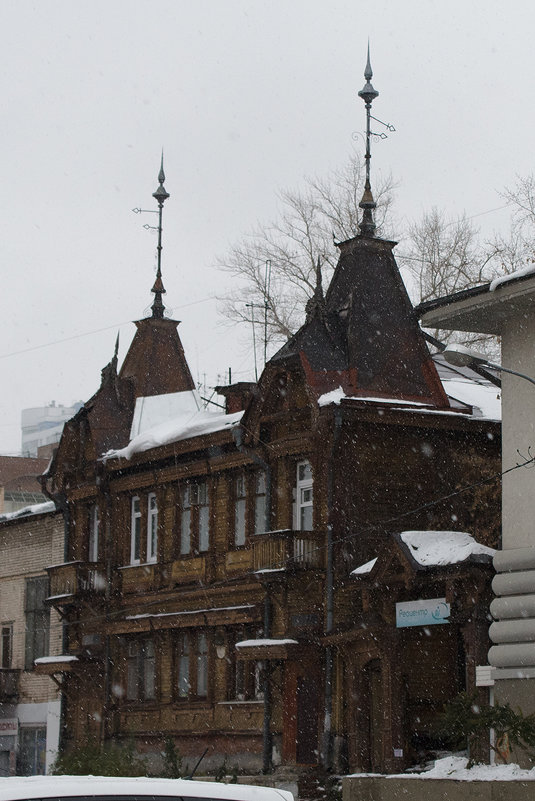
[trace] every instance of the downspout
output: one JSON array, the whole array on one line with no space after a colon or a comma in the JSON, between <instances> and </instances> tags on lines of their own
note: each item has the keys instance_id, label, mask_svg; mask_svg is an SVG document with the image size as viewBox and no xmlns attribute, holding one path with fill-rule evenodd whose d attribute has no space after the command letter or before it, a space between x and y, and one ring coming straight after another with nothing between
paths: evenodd
<instances>
[{"instance_id":1,"label":"downspout","mask_svg":"<svg viewBox=\"0 0 535 801\"><path fill-rule=\"evenodd\" d=\"M328 468L327 497L327 519L326 577L325 600L326 611L325 624L325 635L329 636L333 632L334 588L333 520L332 522L335 490L335 454L340 435L342 419L341 410L336 406L334 413L334 430ZM332 720L333 698L333 648L329 643L325 650L325 699L323 745L323 767L327 770L332 769Z\"/></svg>"},{"instance_id":2,"label":"downspout","mask_svg":"<svg viewBox=\"0 0 535 801\"><path fill-rule=\"evenodd\" d=\"M271 687L271 666L270 661L266 660L265 665L263 687L264 702L263 707L263 766L262 770L265 775L272 771L272 743L271 724L272 710ZM265 524L265 531L270 531L271 525L272 470L270 465L254 452L247 449L243 442L243 429L239 425L231 430L238 451L247 455L256 464L264 470L266 477ZM263 618L264 638L268 639L271 635L271 602L267 586L264 601L264 614Z\"/></svg>"},{"instance_id":3,"label":"downspout","mask_svg":"<svg viewBox=\"0 0 535 801\"><path fill-rule=\"evenodd\" d=\"M104 663L104 700L101 731L101 742L104 743L109 727L109 714L111 699L111 649L108 623L112 584L112 549L111 516L112 511L108 481L106 477L102 474L105 469L105 465L99 476L97 472L97 485L100 489L104 500L104 551L106 575L105 606L105 617L106 625Z\"/></svg>"}]
</instances>

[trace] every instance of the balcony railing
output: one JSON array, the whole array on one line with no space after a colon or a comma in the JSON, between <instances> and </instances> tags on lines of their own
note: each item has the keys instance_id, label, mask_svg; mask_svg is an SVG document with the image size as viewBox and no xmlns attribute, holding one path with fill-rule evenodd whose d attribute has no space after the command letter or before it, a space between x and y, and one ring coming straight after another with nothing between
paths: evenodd
<instances>
[{"instance_id":1,"label":"balcony railing","mask_svg":"<svg viewBox=\"0 0 535 801\"><path fill-rule=\"evenodd\" d=\"M283 530L269 532L259 535L255 535L253 541L253 567L254 571L267 570L290 569L322 569L324 565L324 537L320 532Z\"/></svg>"},{"instance_id":2,"label":"balcony railing","mask_svg":"<svg viewBox=\"0 0 535 801\"><path fill-rule=\"evenodd\" d=\"M101 563L76 561L53 566L47 568L50 581L49 597L52 603L61 603L63 598L66 601L73 596L77 596L90 594L95 595L103 595L106 589L106 579L105 566Z\"/></svg>"},{"instance_id":3,"label":"balcony railing","mask_svg":"<svg viewBox=\"0 0 535 801\"><path fill-rule=\"evenodd\" d=\"M4 669L0 669L0 703L13 702L18 699L18 678L21 670L16 669Z\"/></svg>"}]
</instances>

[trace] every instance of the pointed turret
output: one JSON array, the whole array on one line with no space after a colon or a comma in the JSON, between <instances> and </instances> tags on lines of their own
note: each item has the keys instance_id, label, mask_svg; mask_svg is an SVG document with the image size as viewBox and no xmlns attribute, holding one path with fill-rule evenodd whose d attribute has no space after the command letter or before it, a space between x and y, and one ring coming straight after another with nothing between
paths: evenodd
<instances>
[{"instance_id":1,"label":"pointed turret","mask_svg":"<svg viewBox=\"0 0 535 801\"><path fill-rule=\"evenodd\" d=\"M366 182L360 206L364 212L359 235L338 244L340 257L325 298L321 289L321 270L318 262L315 293L306 305L306 323L271 359L271 363L300 363L305 373L308 384L317 396L341 387L348 396L375 396L415 400L443 409L449 404L416 318L392 251L396 243L376 238L373 216L375 205L370 184L370 130L371 102L379 95L371 83L372 73L368 49L368 56L365 72L366 85L358 94L365 102L367 115Z\"/></svg>"},{"instance_id":2,"label":"pointed turret","mask_svg":"<svg viewBox=\"0 0 535 801\"><path fill-rule=\"evenodd\" d=\"M150 317L135 322L137 331L120 370L120 378L130 378L134 384L136 397L148 396L193 390L195 385L185 357L183 347L177 331L178 321L165 317L162 296L166 291L163 284L161 266L162 240L162 218L163 204L170 196L164 185L163 151L158 178L158 187L152 196L157 200L159 220L158 225L157 266L156 278L152 290L155 296Z\"/></svg>"}]
</instances>

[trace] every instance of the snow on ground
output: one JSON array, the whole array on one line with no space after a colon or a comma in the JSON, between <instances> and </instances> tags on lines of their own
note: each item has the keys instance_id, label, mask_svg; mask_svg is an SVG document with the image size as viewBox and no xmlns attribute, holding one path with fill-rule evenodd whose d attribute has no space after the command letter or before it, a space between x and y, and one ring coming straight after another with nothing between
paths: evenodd
<instances>
[{"instance_id":1,"label":"snow on ground","mask_svg":"<svg viewBox=\"0 0 535 801\"><path fill-rule=\"evenodd\" d=\"M27 506L13 512L0 515L0 522L12 519L34 515L47 513L56 511L56 507L54 501L48 501L41 503Z\"/></svg>"},{"instance_id":2,"label":"snow on ground","mask_svg":"<svg viewBox=\"0 0 535 801\"><path fill-rule=\"evenodd\" d=\"M422 566L434 566L454 564L464 561L473 555L479 554L494 555L495 550L480 544L468 533L451 531L405 531L400 534L401 539L408 548L413 558Z\"/></svg>"},{"instance_id":3,"label":"snow on ground","mask_svg":"<svg viewBox=\"0 0 535 801\"><path fill-rule=\"evenodd\" d=\"M470 770L466 767L468 760L464 757L451 756L436 760L433 769L420 774L414 774L414 778L423 779L452 779L470 781L502 781L525 780L535 780L535 768L529 770L521 769L517 764L499 765L476 764ZM402 774L405 778L407 774Z\"/></svg>"},{"instance_id":4,"label":"snow on ground","mask_svg":"<svg viewBox=\"0 0 535 801\"><path fill-rule=\"evenodd\" d=\"M265 647L281 645L298 645L298 640L286 638L284 639L254 639L241 641L236 643L236 648L243 649L253 647Z\"/></svg>"}]
</instances>

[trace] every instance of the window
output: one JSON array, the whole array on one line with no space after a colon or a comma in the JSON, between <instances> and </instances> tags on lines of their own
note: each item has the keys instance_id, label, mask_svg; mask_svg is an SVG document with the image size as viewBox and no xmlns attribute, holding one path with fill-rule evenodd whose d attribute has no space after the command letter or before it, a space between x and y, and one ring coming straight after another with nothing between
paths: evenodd
<instances>
[{"instance_id":1,"label":"window","mask_svg":"<svg viewBox=\"0 0 535 801\"><path fill-rule=\"evenodd\" d=\"M313 481L311 465L309 461L302 461L297 464L296 506L296 517L295 524L296 530L307 531L312 530L313 518Z\"/></svg>"},{"instance_id":2,"label":"window","mask_svg":"<svg viewBox=\"0 0 535 801\"><path fill-rule=\"evenodd\" d=\"M0 657L0 664L2 669L10 669L12 665L13 628L13 623L3 623L1 627L1 635L0 646L1 650Z\"/></svg>"},{"instance_id":3,"label":"window","mask_svg":"<svg viewBox=\"0 0 535 801\"><path fill-rule=\"evenodd\" d=\"M141 519L140 500L138 496L134 496L131 500L131 543L130 564L140 564L141 533Z\"/></svg>"},{"instance_id":4,"label":"window","mask_svg":"<svg viewBox=\"0 0 535 801\"><path fill-rule=\"evenodd\" d=\"M264 471L256 473L254 478L255 482L254 509L254 534L259 534L266 531L266 475Z\"/></svg>"},{"instance_id":5,"label":"window","mask_svg":"<svg viewBox=\"0 0 535 801\"><path fill-rule=\"evenodd\" d=\"M88 552L88 562L98 562L99 531L99 512L97 504L92 504L89 510L89 529Z\"/></svg>"},{"instance_id":6,"label":"window","mask_svg":"<svg viewBox=\"0 0 535 801\"><path fill-rule=\"evenodd\" d=\"M209 648L207 635L203 632L196 632L184 631L179 634L177 646L177 693L179 699L206 698L208 694L208 678Z\"/></svg>"},{"instance_id":7,"label":"window","mask_svg":"<svg viewBox=\"0 0 535 801\"><path fill-rule=\"evenodd\" d=\"M35 577L26 580L25 617L26 628L25 647L25 670L31 670L35 659L48 655L50 616L46 601L48 594L48 577Z\"/></svg>"},{"instance_id":8,"label":"window","mask_svg":"<svg viewBox=\"0 0 535 801\"><path fill-rule=\"evenodd\" d=\"M21 727L19 731L18 740L17 774L23 776L44 775L46 767L46 728Z\"/></svg>"},{"instance_id":9,"label":"window","mask_svg":"<svg viewBox=\"0 0 535 801\"><path fill-rule=\"evenodd\" d=\"M157 561L158 529L158 511L156 494L151 492L148 496L147 538L147 563L153 563Z\"/></svg>"},{"instance_id":10,"label":"window","mask_svg":"<svg viewBox=\"0 0 535 801\"><path fill-rule=\"evenodd\" d=\"M236 546L244 546L246 537L246 480L243 475L236 478L235 483L234 510L234 538Z\"/></svg>"},{"instance_id":11,"label":"window","mask_svg":"<svg viewBox=\"0 0 535 801\"><path fill-rule=\"evenodd\" d=\"M236 629L230 637L229 645L230 649L229 658L229 673L228 700L259 701L263 699L264 661L253 661L237 659L236 643L245 640L258 638L262 636L262 632L254 630L250 627Z\"/></svg>"},{"instance_id":12,"label":"window","mask_svg":"<svg viewBox=\"0 0 535 801\"><path fill-rule=\"evenodd\" d=\"M156 670L154 640L150 639L134 640L128 643L127 676L127 700L154 700L156 696Z\"/></svg>"},{"instance_id":13,"label":"window","mask_svg":"<svg viewBox=\"0 0 535 801\"><path fill-rule=\"evenodd\" d=\"M234 546L239 547L245 545L248 536L262 533L266 531L266 474L262 470L237 476L234 480Z\"/></svg>"},{"instance_id":14,"label":"window","mask_svg":"<svg viewBox=\"0 0 535 801\"><path fill-rule=\"evenodd\" d=\"M210 523L208 489L207 482L191 482L181 487L180 535L180 555L187 555L193 552L205 552L209 550L210 540L209 533Z\"/></svg>"}]
</instances>

